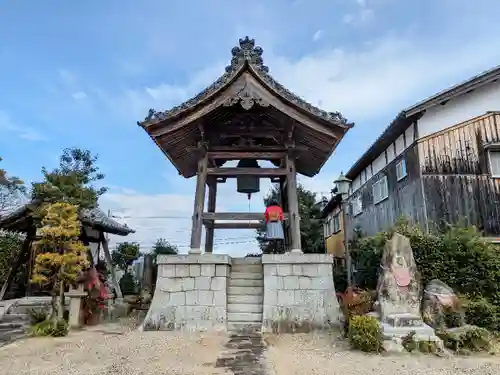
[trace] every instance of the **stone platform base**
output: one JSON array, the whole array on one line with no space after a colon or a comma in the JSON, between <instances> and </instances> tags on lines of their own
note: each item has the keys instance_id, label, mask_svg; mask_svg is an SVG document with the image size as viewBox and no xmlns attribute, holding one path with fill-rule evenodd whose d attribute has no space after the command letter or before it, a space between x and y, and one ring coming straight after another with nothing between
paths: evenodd
<instances>
[{"instance_id":1,"label":"stone platform base","mask_svg":"<svg viewBox=\"0 0 500 375\"><path fill-rule=\"evenodd\" d=\"M227 308L227 280L230 270L230 257L226 255L203 254L198 255L190 254L188 255L161 255L157 257L158 271L158 276L154 295L151 306L141 327L142 330L187 330L191 331L226 330Z\"/></svg>"},{"instance_id":2,"label":"stone platform base","mask_svg":"<svg viewBox=\"0 0 500 375\"><path fill-rule=\"evenodd\" d=\"M278 333L285 332L305 332L318 329L323 329L340 325L342 314L336 297L333 278L333 256L324 254L308 254L289 253L281 255L262 255L262 261L264 272L264 286L263 331Z\"/></svg>"},{"instance_id":3,"label":"stone platform base","mask_svg":"<svg viewBox=\"0 0 500 375\"><path fill-rule=\"evenodd\" d=\"M151 306L141 327L142 330L223 330L249 322L263 331L280 332L301 332L328 328L334 325L339 325L342 316L336 296L333 279L333 259L331 255L319 254L288 253L283 255L265 255L249 262L245 259L232 259L226 255L205 254L165 255L158 257L158 277L155 291Z\"/></svg>"}]
</instances>

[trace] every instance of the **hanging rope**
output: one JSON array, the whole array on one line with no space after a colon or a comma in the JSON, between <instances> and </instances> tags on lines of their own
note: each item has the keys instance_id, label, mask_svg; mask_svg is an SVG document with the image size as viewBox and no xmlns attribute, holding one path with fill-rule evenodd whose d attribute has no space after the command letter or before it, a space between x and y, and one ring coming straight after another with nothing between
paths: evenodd
<instances>
[{"instance_id":1,"label":"hanging rope","mask_svg":"<svg viewBox=\"0 0 500 375\"><path fill-rule=\"evenodd\" d=\"M247 194L248 200L248 211L250 214L251 210L251 193L249 193ZM250 224L251 220L249 219L248 223Z\"/></svg>"}]
</instances>

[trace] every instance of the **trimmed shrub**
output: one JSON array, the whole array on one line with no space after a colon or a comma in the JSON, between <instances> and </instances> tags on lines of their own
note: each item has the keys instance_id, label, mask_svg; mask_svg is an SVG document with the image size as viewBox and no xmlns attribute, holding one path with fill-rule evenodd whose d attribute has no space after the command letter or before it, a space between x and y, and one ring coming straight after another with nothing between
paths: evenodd
<instances>
[{"instance_id":1,"label":"trimmed shrub","mask_svg":"<svg viewBox=\"0 0 500 375\"><path fill-rule=\"evenodd\" d=\"M134 295L138 293L138 284L134 277L130 272L126 272L122 277L119 282L121 290L124 296L125 295Z\"/></svg>"},{"instance_id":2,"label":"trimmed shrub","mask_svg":"<svg viewBox=\"0 0 500 375\"><path fill-rule=\"evenodd\" d=\"M355 349L365 352L381 352L383 340L381 329L376 318L369 316L352 316L349 321L348 336L351 346Z\"/></svg>"},{"instance_id":3,"label":"trimmed shrub","mask_svg":"<svg viewBox=\"0 0 500 375\"><path fill-rule=\"evenodd\" d=\"M62 337L67 335L69 331L68 323L64 320L46 320L39 322L30 327L30 332L32 336L36 336L38 337L45 336L58 337Z\"/></svg>"},{"instance_id":4,"label":"trimmed shrub","mask_svg":"<svg viewBox=\"0 0 500 375\"><path fill-rule=\"evenodd\" d=\"M415 339L416 332L415 331L411 331L410 333L402 338L402 345L405 349L406 350L411 353L412 352L419 347L418 343Z\"/></svg>"},{"instance_id":5,"label":"trimmed shrub","mask_svg":"<svg viewBox=\"0 0 500 375\"><path fill-rule=\"evenodd\" d=\"M33 308L28 311L29 316L31 324L31 325L35 325L44 321L48 319L48 315L47 311L44 310L39 308Z\"/></svg>"},{"instance_id":6,"label":"trimmed shrub","mask_svg":"<svg viewBox=\"0 0 500 375\"><path fill-rule=\"evenodd\" d=\"M459 352L466 353L470 351L474 352L487 351L491 348L491 340L490 333L485 328L475 327L466 327L455 331L437 332L436 333L444 342L445 347Z\"/></svg>"},{"instance_id":7,"label":"trimmed shrub","mask_svg":"<svg viewBox=\"0 0 500 375\"><path fill-rule=\"evenodd\" d=\"M483 327L489 330L493 331L497 331L500 327L500 323L499 319L500 317L499 308L491 303L485 298L479 298L474 300L465 300L463 303L465 314L466 320L468 324L475 325L479 327Z\"/></svg>"}]
</instances>

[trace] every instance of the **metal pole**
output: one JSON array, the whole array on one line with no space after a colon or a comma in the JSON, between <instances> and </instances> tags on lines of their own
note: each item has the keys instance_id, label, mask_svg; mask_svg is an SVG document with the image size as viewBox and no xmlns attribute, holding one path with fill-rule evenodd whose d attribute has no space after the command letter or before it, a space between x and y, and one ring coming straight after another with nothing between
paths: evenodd
<instances>
[{"instance_id":1,"label":"metal pole","mask_svg":"<svg viewBox=\"0 0 500 375\"><path fill-rule=\"evenodd\" d=\"M344 199L344 197L342 197L342 212L343 216L344 238L344 244L346 261L347 275L347 286L350 287L352 286L352 262L351 257L348 240L347 227L346 219L347 215L347 203Z\"/></svg>"}]
</instances>

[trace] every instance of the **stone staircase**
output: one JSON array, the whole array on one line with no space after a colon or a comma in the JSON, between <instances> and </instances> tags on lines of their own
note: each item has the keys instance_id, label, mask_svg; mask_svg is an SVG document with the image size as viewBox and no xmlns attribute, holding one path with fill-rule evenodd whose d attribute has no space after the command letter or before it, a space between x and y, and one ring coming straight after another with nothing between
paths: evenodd
<instances>
[{"instance_id":1,"label":"stone staircase","mask_svg":"<svg viewBox=\"0 0 500 375\"><path fill-rule=\"evenodd\" d=\"M28 328L29 328L29 318L28 314L5 314L0 322L0 346L7 344L25 336Z\"/></svg>"},{"instance_id":2,"label":"stone staircase","mask_svg":"<svg viewBox=\"0 0 500 375\"><path fill-rule=\"evenodd\" d=\"M30 318L29 311L33 309L50 309L51 297L25 297L20 299L0 301L0 347L26 336L30 323Z\"/></svg>"},{"instance_id":3,"label":"stone staircase","mask_svg":"<svg viewBox=\"0 0 500 375\"><path fill-rule=\"evenodd\" d=\"M227 301L227 329L231 332L247 330L256 331L261 331L262 322L264 286L263 273L263 267L260 258L247 257L249 258L233 258L230 275L228 280Z\"/></svg>"}]
</instances>

